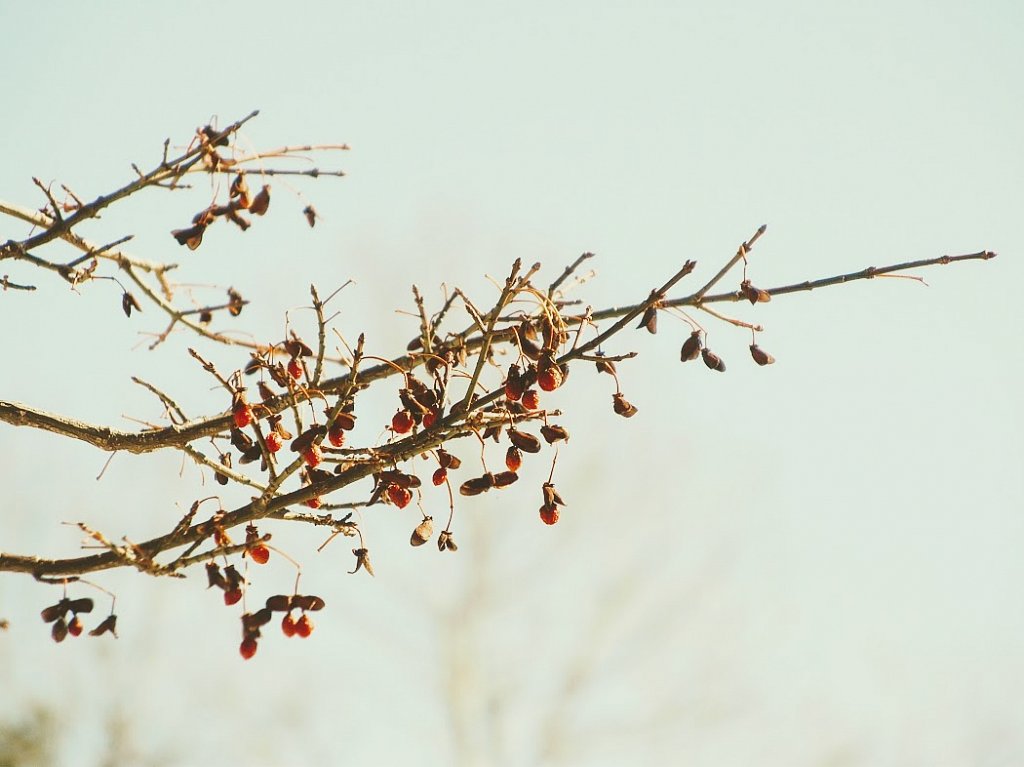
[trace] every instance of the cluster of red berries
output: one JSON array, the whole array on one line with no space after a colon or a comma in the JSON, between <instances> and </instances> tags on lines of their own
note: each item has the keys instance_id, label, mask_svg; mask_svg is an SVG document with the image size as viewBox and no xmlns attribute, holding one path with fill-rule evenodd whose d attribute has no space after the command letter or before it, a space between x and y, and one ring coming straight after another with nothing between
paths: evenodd
<instances>
[{"instance_id":1,"label":"cluster of red berries","mask_svg":"<svg viewBox=\"0 0 1024 767\"><path fill-rule=\"evenodd\" d=\"M264 607L254 613L246 613L241 617L243 637L239 650L244 659L250 659L256 654L262 627L272 620L274 612L285 612L280 625L282 632L286 637L298 636L302 638L308 638L314 630L314 623L307 613L324 609L325 603L319 596L293 594L295 595L275 595L268 598ZM292 614L296 610L300 611L299 618L294 618Z\"/></svg>"},{"instance_id":2,"label":"cluster of red berries","mask_svg":"<svg viewBox=\"0 0 1024 767\"><path fill-rule=\"evenodd\" d=\"M42 620L46 623L52 623L51 636L53 640L58 643L63 642L67 636L77 637L82 634L84 627L79 615L92 612L94 605L93 600L89 598L70 599L64 596L58 603L44 608L41 612ZM116 638L116 626L117 616L112 613L88 633L92 636L99 636L109 632ZM70 612L71 618L66 618Z\"/></svg>"},{"instance_id":3,"label":"cluster of red berries","mask_svg":"<svg viewBox=\"0 0 1024 767\"><path fill-rule=\"evenodd\" d=\"M222 590L224 603L229 606L233 605L240 601L243 595L244 578L233 565L226 566L222 573L219 566L214 562L209 562L205 565L209 588L216 586Z\"/></svg>"}]
</instances>

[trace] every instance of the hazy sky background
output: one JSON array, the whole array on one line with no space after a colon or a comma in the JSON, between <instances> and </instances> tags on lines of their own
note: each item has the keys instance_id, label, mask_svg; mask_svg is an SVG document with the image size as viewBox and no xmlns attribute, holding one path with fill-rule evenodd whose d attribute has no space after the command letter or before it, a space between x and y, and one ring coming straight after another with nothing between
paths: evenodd
<instances>
[{"instance_id":1,"label":"hazy sky background","mask_svg":"<svg viewBox=\"0 0 1024 767\"><path fill-rule=\"evenodd\" d=\"M515 488L458 505L456 555L407 547L416 512L376 508L364 516L378 577L353 576L346 540L317 555L319 531L274 528L275 540L305 563L303 586L329 602L305 643L271 632L249 664L238 658L238 620L197 573L164 583L126 572L94 577L117 592L122 639L51 643L37 612L60 594L19 575L0 578L0 612L12 625L0 638L0 717L15 721L38 703L60 716L60 764L99 765L111 720L123 720L144 764L561 764L822 765L1009 765L1024 762L1024 656L1020 296L1024 157L1021 147L1024 10L1015 2L431 3L65 3L4 5L5 58L0 199L41 206L30 176L63 181L86 198L114 188L158 160L163 139L185 145L196 126L261 110L244 135L255 146L347 141L353 151L335 159L348 178L275 186L271 213L245 234L217 226L193 254L167 236L207 202L207 188L171 195L156 189L109 211L81 232L100 243L132 232L131 254L180 263L180 281L236 286L254 303L238 321L264 340L281 336L284 312L353 278L339 300L339 329L351 338L366 330L372 352L393 356L415 332L408 284L419 283L436 309L443 281L488 302L514 257L543 262L546 280L587 249L599 274L579 295L595 306L639 301L690 257L700 265L681 292L708 278L762 222L769 230L751 256L751 279L766 287L917 258L995 249L997 260L920 271L929 284L880 279L728 310L767 326L759 341L779 362L760 370L747 357L748 334L706 318L712 344L729 365L724 376L677 360L686 325L665 316L658 336L628 332L607 348L641 355L620 368L625 393L641 410L630 422L610 413L611 381L582 368L552 397L573 437L559 459L557 483L570 506L553 529L537 520L541 462ZM0 396L122 428L161 411L128 377L138 375L177 395L195 416L224 406L184 349L184 336L149 353L138 333L164 329L153 310L126 321L114 287L98 283L76 295L50 276L5 262L1 271L40 290L0 295L0 321L8 351L0 368ZM194 499L215 492L172 456L118 456L97 484L105 454L41 433L0 425L0 549L68 555L79 538L60 521L80 521L140 540L167 530ZM293 572L278 559L254 575L258 595L290 590ZM203 347L225 370L244 364L244 355ZM309 200L324 217L311 232L298 212ZM26 227L4 220L0 240L26 235ZM387 398L364 435L391 415ZM228 490L225 505L245 502L245 492Z\"/></svg>"}]
</instances>

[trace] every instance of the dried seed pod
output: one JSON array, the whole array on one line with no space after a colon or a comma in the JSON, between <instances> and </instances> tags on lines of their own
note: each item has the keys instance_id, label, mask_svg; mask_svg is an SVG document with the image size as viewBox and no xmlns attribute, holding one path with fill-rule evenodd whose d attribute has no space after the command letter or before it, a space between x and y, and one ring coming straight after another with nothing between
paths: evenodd
<instances>
[{"instance_id":1,"label":"dried seed pod","mask_svg":"<svg viewBox=\"0 0 1024 767\"><path fill-rule=\"evenodd\" d=\"M141 312L142 311L141 307L133 295L129 292L125 291L122 297L122 308L126 316L130 318L133 309Z\"/></svg>"},{"instance_id":2,"label":"dried seed pod","mask_svg":"<svg viewBox=\"0 0 1024 767\"><path fill-rule=\"evenodd\" d=\"M53 641L59 643L64 641L68 633L68 627L63 617L61 617L54 622L51 632L51 634Z\"/></svg>"},{"instance_id":3,"label":"dried seed pod","mask_svg":"<svg viewBox=\"0 0 1024 767\"><path fill-rule=\"evenodd\" d=\"M266 609L275 612L288 612L291 608L291 597L283 594L279 594L267 598L265 605Z\"/></svg>"},{"instance_id":4,"label":"dried seed pod","mask_svg":"<svg viewBox=\"0 0 1024 767\"><path fill-rule=\"evenodd\" d=\"M229 189L229 197L232 198L240 197L248 201L249 189L244 174L239 173L233 180ZM248 207L247 203L244 207Z\"/></svg>"},{"instance_id":5,"label":"dried seed pod","mask_svg":"<svg viewBox=\"0 0 1024 767\"><path fill-rule=\"evenodd\" d=\"M753 286L749 280L743 280L740 285L740 290L744 296L748 299L751 304L769 302L771 299L770 292Z\"/></svg>"},{"instance_id":6,"label":"dried seed pod","mask_svg":"<svg viewBox=\"0 0 1024 767\"><path fill-rule=\"evenodd\" d=\"M205 567L208 580L208 588L216 586L224 590L228 590L228 585L227 581L220 571L219 566L213 562L208 562Z\"/></svg>"},{"instance_id":7,"label":"dried seed pod","mask_svg":"<svg viewBox=\"0 0 1024 767\"><path fill-rule=\"evenodd\" d=\"M269 208L270 196L270 185L264 185L253 199L248 209L252 214L261 216L265 214Z\"/></svg>"},{"instance_id":8,"label":"dried seed pod","mask_svg":"<svg viewBox=\"0 0 1024 767\"><path fill-rule=\"evenodd\" d=\"M761 349L757 344L752 344L749 348L752 357L757 364L761 366L769 365L775 363L775 358L770 354Z\"/></svg>"},{"instance_id":9,"label":"dried seed pod","mask_svg":"<svg viewBox=\"0 0 1024 767\"><path fill-rule=\"evenodd\" d=\"M111 614L92 630L89 633L90 636L100 636L106 633L111 633L116 639L117 637L116 629L117 617L115 614Z\"/></svg>"},{"instance_id":10,"label":"dried seed pod","mask_svg":"<svg viewBox=\"0 0 1024 767\"><path fill-rule=\"evenodd\" d=\"M318 216L318 214L312 205L307 205L302 211L307 221L308 225L312 228L314 227Z\"/></svg>"},{"instance_id":11,"label":"dried seed pod","mask_svg":"<svg viewBox=\"0 0 1024 767\"><path fill-rule=\"evenodd\" d=\"M414 530L411 536L410 543L413 546L419 546L429 541L432 535L432 517L429 516L424 518Z\"/></svg>"},{"instance_id":12,"label":"dried seed pod","mask_svg":"<svg viewBox=\"0 0 1024 767\"><path fill-rule=\"evenodd\" d=\"M231 453L225 453L220 456L220 464L230 469L232 465ZM221 472L215 471L215 480L220 484L226 486L229 481L229 477Z\"/></svg>"},{"instance_id":13,"label":"dried seed pod","mask_svg":"<svg viewBox=\"0 0 1024 767\"><path fill-rule=\"evenodd\" d=\"M306 611L319 611L325 607L325 602L321 597L313 595L294 595L291 599L291 608Z\"/></svg>"},{"instance_id":14,"label":"dried seed pod","mask_svg":"<svg viewBox=\"0 0 1024 767\"><path fill-rule=\"evenodd\" d=\"M487 491L495 486L495 476L489 472L479 477L465 481L460 487L459 491L462 496L475 496Z\"/></svg>"},{"instance_id":15,"label":"dried seed pod","mask_svg":"<svg viewBox=\"0 0 1024 767\"><path fill-rule=\"evenodd\" d=\"M257 381L257 388L263 402L266 402L274 398L276 395L264 381ZM284 434L280 435L286 439L291 438Z\"/></svg>"},{"instance_id":16,"label":"dried seed pod","mask_svg":"<svg viewBox=\"0 0 1024 767\"><path fill-rule=\"evenodd\" d=\"M317 425L309 428L292 441L290 448L293 452L304 453L311 447L318 438L326 434L327 428L321 425Z\"/></svg>"},{"instance_id":17,"label":"dried seed pod","mask_svg":"<svg viewBox=\"0 0 1024 767\"><path fill-rule=\"evenodd\" d=\"M694 330L684 343L682 347L680 357L682 362L694 360L701 352L702 347L701 338L701 332L698 330Z\"/></svg>"},{"instance_id":18,"label":"dried seed pod","mask_svg":"<svg viewBox=\"0 0 1024 767\"><path fill-rule=\"evenodd\" d=\"M368 574L372 576L374 575L373 569L370 562L368 549L364 548L352 549L352 553L357 557L356 568L349 573L352 574L358 572L361 568L365 569Z\"/></svg>"},{"instance_id":19,"label":"dried seed pod","mask_svg":"<svg viewBox=\"0 0 1024 767\"><path fill-rule=\"evenodd\" d=\"M202 324L209 324L212 320L212 312L209 310L202 310L199 315L199 322Z\"/></svg>"},{"instance_id":20,"label":"dried seed pod","mask_svg":"<svg viewBox=\"0 0 1024 767\"><path fill-rule=\"evenodd\" d=\"M244 582L244 578L232 564L224 568L224 574L230 588L232 589L239 588Z\"/></svg>"},{"instance_id":21,"label":"dried seed pod","mask_svg":"<svg viewBox=\"0 0 1024 767\"><path fill-rule=\"evenodd\" d=\"M439 533L437 544L438 550L442 552L446 550L453 551L457 551L458 547L454 541L451 531L446 530Z\"/></svg>"},{"instance_id":22,"label":"dried seed pod","mask_svg":"<svg viewBox=\"0 0 1024 767\"><path fill-rule=\"evenodd\" d=\"M193 226L183 229L173 230L171 233L179 245L185 245L191 250L195 250L200 246L207 224L194 224Z\"/></svg>"},{"instance_id":23,"label":"dried seed pod","mask_svg":"<svg viewBox=\"0 0 1024 767\"><path fill-rule=\"evenodd\" d=\"M567 430L560 426L555 424L545 424L540 430L542 435L548 444L552 444L557 441L564 440L568 440L569 436Z\"/></svg>"},{"instance_id":24,"label":"dried seed pod","mask_svg":"<svg viewBox=\"0 0 1024 767\"><path fill-rule=\"evenodd\" d=\"M63 599L55 605L48 606L41 611L42 620L47 623L51 623L64 616L68 610L68 599Z\"/></svg>"},{"instance_id":25,"label":"dried seed pod","mask_svg":"<svg viewBox=\"0 0 1024 767\"><path fill-rule=\"evenodd\" d=\"M458 469L461 465L461 460L452 454L448 453L444 448L438 448L437 453L440 466L444 468L453 470Z\"/></svg>"},{"instance_id":26,"label":"dried seed pod","mask_svg":"<svg viewBox=\"0 0 1024 767\"><path fill-rule=\"evenodd\" d=\"M541 449L541 444L539 439L534 435L514 429L509 428L507 433L510 440L514 446L527 453L538 453Z\"/></svg>"},{"instance_id":27,"label":"dried seed pod","mask_svg":"<svg viewBox=\"0 0 1024 767\"><path fill-rule=\"evenodd\" d=\"M246 302L240 293L232 287L228 289L227 293L229 301L228 309L230 316L239 316Z\"/></svg>"},{"instance_id":28,"label":"dried seed pod","mask_svg":"<svg viewBox=\"0 0 1024 767\"><path fill-rule=\"evenodd\" d=\"M614 362L607 360L597 360L595 365L599 373L607 373L611 375L616 375L616 368ZM604 353L599 351L595 356L604 356Z\"/></svg>"},{"instance_id":29,"label":"dried seed pod","mask_svg":"<svg viewBox=\"0 0 1024 767\"><path fill-rule=\"evenodd\" d=\"M494 475L494 487L499 489L509 486L518 480L518 474L514 471L505 471Z\"/></svg>"},{"instance_id":30,"label":"dried seed pod","mask_svg":"<svg viewBox=\"0 0 1024 767\"><path fill-rule=\"evenodd\" d=\"M703 360L706 366L711 369L720 372L724 372L726 368L724 361L716 354L705 347L701 352Z\"/></svg>"},{"instance_id":31,"label":"dried seed pod","mask_svg":"<svg viewBox=\"0 0 1024 767\"><path fill-rule=\"evenodd\" d=\"M624 396L621 392L616 392L613 396L613 411L623 417L629 418L633 417L639 410L626 400Z\"/></svg>"},{"instance_id":32,"label":"dried seed pod","mask_svg":"<svg viewBox=\"0 0 1024 767\"><path fill-rule=\"evenodd\" d=\"M559 494L552 483L547 482L542 485L542 491L545 505L566 505L564 501Z\"/></svg>"},{"instance_id":33,"label":"dried seed pod","mask_svg":"<svg viewBox=\"0 0 1024 767\"><path fill-rule=\"evenodd\" d=\"M226 213L226 217L243 231L246 231L251 226L251 222L234 210L230 210Z\"/></svg>"},{"instance_id":34,"label":"dried seed pod","mask_svg":"<svg viewBox=\"0 0 1024 767\"><path fill-rule=\"evenodd\" d=\"M635 329L646 328L649 333L656 334L657 330L657 307L653 305L647 308L644 313L639 324L638 324Z\"/></svg>"}]
</instances>

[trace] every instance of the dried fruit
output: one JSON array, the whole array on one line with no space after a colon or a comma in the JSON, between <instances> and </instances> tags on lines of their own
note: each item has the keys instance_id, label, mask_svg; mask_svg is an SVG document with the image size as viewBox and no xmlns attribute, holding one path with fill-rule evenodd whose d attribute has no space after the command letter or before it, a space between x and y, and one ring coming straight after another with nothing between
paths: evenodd
<instances>
[{"instance_id":1,"label":"dried fruit","mask_svg":"<svg viewBox=\"0 0 1024 767\"><path fill-rule=\"evenodd\" d=\"M544 424L540 430L542 435L548 444L552 444L557 441L564 440L568 440L569 436L567 430L560 426L555 424Z\"/></svg>"},{"instance_id":2,"label":"dried fruit","mask_svg":"<svg viewBox=\"0 0 1024 767\"><path fill-rule=\"evenodd\" d=\"M480 477L475 478L465 481L460 487L460 494L466 496L474 496L485 492L494 487L495 483L494 475L490 473L486 473Z\"/></svg>"},{"instance_id":3,"label":"dried fruit","mask_svg":"<svg viewBox=\"0 0 1024 767\"><path fill-rule=\"evenodd\" d=\"M688 361L696 359L700 353L702 348L701 337L701 332L698 330L694 330L684 343L681 349L681 361Z\"/></svg>"},{"instance_id":4,"label":"dried fruit","mask_svg":"<svg viewBox=\"0 0 1024 767\"><path fill-rule=\"evenodd\" d=\"M640 322L637 326L637 329L646 328L650 334L656 334L657 330L657 307L653 305L646 309Z\"/></svg>"},{"instance_id":5,"label":"dried fruit","mask_svg":"<svg viewBox=\"0 0 1024 767\"><path fill-rule=\"evenodd\" d=\"M307 221L308 225L312 228L314 227L318 216L317 212L312 205L307 205L302 211Z\"/></svg>"},{"instance_id":6,"label":"dried fruit","mask_svg":"<svg viewBox=\"0 0 1024 767\"><path fill-rule=\"evenodd\" d=\"M109 632L117 639L116 627L117 617L115 614L111 614L105 619L95 628L89 632L89 636L99 636Z\"/></svg>"},{"instance_id":7,"label":"dried fruit","mask_svg":"<svg viewBox=\"0 0 1024 767\"><path fill-rule=\"evenodd\" d=\"M248 635L240 644L239 651L242 657L247 660L252 658L257 653L258 645L256 638Z\"/></svg>"},{"instance_id":8,"label":"dried fruit","mask_svg":"<svg viewBox=\"0 0 1024 767\"><path fill-rule=\"evenodd\" d=\"M415 422L411 413L409 410L398 410L392 418L392 428L396 433L403 434L408 433L412 429Z\"/></svg>"},{"instance_id":9,"label":"dried fruit","mask_svg":"<svg viewBox=\"0 0 1024 767\"><path fill-rule=\"evenodd\" d=\"M241 589L237 588L233 588L225 591L223 595L223 600L226 606L230 606L235 604L240 601L243 595Z\"/></svg>"},{"instance_id":10,"label":"dried fruit","mask_svg":"<svg viewBox=\"0 0 1024 767\"><path fill-rule=\"evenodd\" d=\"M190 227L184 229L174 230L171 233L179 245L186 245L191 251L197 249L201 243L207 224L203 223L201 224L197 223Z\"/></svg>"},{"instance_id":11,"label":"dried fruit","mask_svg":"<svg viewBox=\"0 0 1024 767\"><path fill-rule=\"evenodd\" d=\"M290 611L283 617L281 624L282 631L286 637L293 637L296 633L296 623Z\"/></svg>"},{"instance_id":12,"label":"dried fruit","mask_svg":"<svg viewBox=\"0 0 1024 767\"><path fill-rule=\"evenodd\" d=\"M51 636L54 642L61 643L67 637L68 631L68 626L63 618L60 618L55 621L51 630Z\"/></svg>"},{"instance_id":13,"label":"dried fruit","mask_svg":"<svg viewBox=\"0 0 1024 767\"><path fill-rule=\"evenodd\" d=\"M510 401L518 401L523 395L526 388L526 383L522 376L520 367L516 364L512 364L509 369L504 385L505 397Z\"/></svg>"},{"instance_id":14,"label":"dried fruit","mask_svg":"<svg viewBox=\"0 0 1024 767\"><path fill-rule=\"evenodd\" d=\"M252 408L241 396L237 396L232 406L232 415L235 426L240 429L246 427L253 421L254 415Z\"/></svg>"},{"instance_id":15,"label":"dried fruit","mask_svg":"<svg viewBox=\"0 0 1024 767\"><path fill-rule=\"evenodd\" d=\"M553 504L544 504L539 511L541 520L548 525L554 525L559 519L560 514L557 506Z\"/></svg>"},{"instance_id":16,"label":"dried fruit","mask_svg":"<svg viewBox=\"0 0 1024 767\"><path fill-rule=\"evenodd\" d=\"M768 302L772 299L768 291L753 286L749 280L743 280L740 285L740 290L744 296L748 299L751 304Z\"/></svg>"},{"instance_id":17,"label":"dried fruit","mask_svg":"<svg viewBox=\"0 0 1024 767\"><path fill-rule=\"evenodd\" d=\"M724 361L717 355L707 348L704 348L701 353L704 362L707 367L718 372L724 372L726 368Z\"/></svg>"},{"instance_id":18,"label":"dried fruit","mask_svg":"<svg viewBox=\"0 0 1024 767\"><path fill-rule=\"evenodd\" d=\"M272 453L272 454L277 452L283 447L283 440L280 434L276 431L270 431L265 438L265 442L268 452Z\"/></svg>"},{"instance_id":19,"label":"dried fruit","mask_svg":"<svg viewBox=\"0 0 1024 767\"><path fill-rule=\"evenodd\" d=\"M518 474L514 471L506 471L493 475L494 488L503 488L512 484L518 480Z\"/></svg>"},{"instance_id":20,"label":"dried fruit","mask_svg":"<svg viewBox=\"0 0 1024 767\"><path fill-rule=\"evenodd\" d=\"M249 206L248 210L255 215L264 215L267 211L269 207L270 197L270 185L264 185L252 201Z\"/></svg>"},{"instance_id":21,"label":"dried fruit","mask_svg":"<svg viewBox=\"0 0 1024 767\"><path fill-rule=\"evenodd\" d=\"M316 468L315 467L322 463L323 457L322 451L319 445L313 444L308 447L303 453L303 458L308 466Z\"/></svg>"},{"instance_id":22,"label":"dried fruit","mask_svg":"<svg viewBox=\"0 0 1024 767\"><path fill-rule=\"evenodd\" d=\"M554 390L560 387L563 381L563 373L557 365L553 365L543 370L538 373L537 382L539 387L543 390L549 392Z\"/></svg>"},{"instance_id":23,"label":"dried fruit","mask_svg":"<svg viewBox=\"0 0 1024 767\"><path fill-rule=\"evenodd\" d=\"M414 530L411 536L410 542L412 546L419 546L429 541L432 535L432 517L429 516L424 518Z\"/></svg>"},{"instance_id":24,"label":"dried fruit","mask_svg":"<svg viewBox=\"0 0 1024 767\"><path fill-rule=\"evenodd\" d=\"M522 454L520 450L513 445L506 450L505 463L509 471L516 472L521 468L522 462Z\"/></svg>"},{"instance_id":25,"label":"dried fruit","mask_svg":"<svg viewBox=\"0 0 1024 767\"><path fill-rule=\"evenodd\" d=\"M337 421L329 429L327 437L331 445L339 448L343 446L345 442L344 430L341 424Z\"/></svg>"},{"instance_id":26,"label":"dried fruit","mask_svg":"<svg viewBox=\"0 0 1024 767\"><path fill-rule=\"evenodd\" d=\"M435 470L432 476L432 484L435 486L439 486L445 483L447 479L447 471L444 467L440 467Z\"/></svg>"},{"instance_id":27,"label":"dried fruit","mask_svg":"<svg viewBox=\"0 0 1024 767\"><path fill-rule=\"evenodd\" d=\"M133 309L141 312L142 311L141 307L133 295L129 292L125 291L122 297L122 308L126 316L130 318Z\"/></svg>"},{"instance_id":28,"label":"dried fruit","mask_svg":"<svg viewBox=\"0 0 1024 767\"><path fill-rule=\"evenodd\" d=\"M538 453L541 449L541 444L539 439L534 435L514 429L509 429L507 433L512 444L524 452L531 453Z\"/></svg>"},{"instance_id":29,"label":"dried fruit","mask_svg":"<svg viewBox=\"0 0 1024 767\"><path fill-rule=\"evenodd\" d=\"M396 483L392 483L388 485L386 492L389 500L401 509L408 505L412 498L412 494L410 490Z\"/></svg>"},{"instance_id":30,"label":"dried fruit","mask_svg":"<svg viewBox=\"0 0 1024 767\"><path fill-rule=\"evenodd\" d=\"M304 612L295 623L295 634L302 638L308 638L311 634L314 628L314 624L311 618Z\"/></svg>"},{"instance_id":31,"label":"dried fruit","mask_svg":"<svg viewBox=\"0 0 1024 767\"><path fill-rule=\"evenodd\" d=\"M539 398L539 394L536 389L531 388L525 391L522 396L521 400L523 407L529 410L534 410L538 409L540 405Z\"/></svg>"},{"instance_id":32,"label":"dried fruit","mask_svg":"<svg viewBox=\"0 0 1024 767\"><path fill-rule=\"evenodd\" d=\"M286 367L287 372L293 379L297 380L301 379L304 373L303 366L297 357L292 357L289 361Z\"/></svg>"},{"instance_id":33,"label":"dried fruit","mask_svg":"<svg viewBox=\"0 0 1024 767\"><path fill-rule=\"evenodd\" d=\"M639 410L626 400L624 396L621 392L616 392L613 396L613 406L614 412L624 417L629 418L633 417Z\"/></svg>"},{"instance_id":34,"label":"dried fruit","mask_svg":"<svg viewBox=\"0 0 1024 767\"><path fill-rule=\"evenodd\" d=\"M763 366L771 364L775 362L775 358L770 354L761 349L757 344L753 344L749 347L752 358L758 365Z\"/></svg>"}]
</instances>

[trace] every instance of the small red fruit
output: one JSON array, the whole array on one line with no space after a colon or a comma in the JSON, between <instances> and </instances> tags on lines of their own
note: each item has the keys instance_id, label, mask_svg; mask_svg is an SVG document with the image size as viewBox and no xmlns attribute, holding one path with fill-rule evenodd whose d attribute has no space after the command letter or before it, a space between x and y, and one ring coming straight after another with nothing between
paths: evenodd
<instances>
[{"instance_id":1,"label":"small red fruit","mask_svg":"<svg viewBox=\"0 0 1024 767\"><path fill-rule=\"evenodd\" d=\"M553 525L559 520L559 512L558 507L554 504L546 504L540 508L540 517L543 522L548 525Z\"/></svg>"},{"instance_id":2,"label":"small red fruit","mask_svg":"<svg viewBox=\"0 0 1024 767\"><path fill-rule=\"evenodd\" d=\"M323 458L322 450L319 445L313 444L303 453L303 457L307 465L314 468L322 462Z\"/></svg>"},{"instance_id":3,"label":"small red fruit","mask_svg":"<svg viewBox=\"0 0 1024 767\"><path fill-rule=\"evenodd\" d=\"M292 357L287 364L287 372L293 379L298 380L302 378L304 370L301 363L297 357Z\"/></svg>"},{"instance_id":4,"label":"small red fruit","mask_svg":"<svg viewBox=\"0 0 1024 767\"><path fill-rule=\"evenodd\" d=\"M312 633L314 626L313 622L306 613L303 613L299 619L295 624L295 633L302 638L308 638Z\"/></svg>"},{"instance_id":5,"label":"small red fruit","mask_svg":"<svg viewBox=\"0 0 1024 767\"><path fill-rule=\"evenodd\" d=\"M414 420L411 413L407 410L398 410L392 419L392 427L395 432L401 434L408 433L413 428Z\"/></svg>"},{"instance_id":6,"label":"small red fruit","mask_svg":"<svg viewBox=\"0 0 1024 767\"><path fill-rule=\"evenodd\" d=\"M322 503L321 497L317 496L306 500L302 503L306 506L312 509L317 509L321 507Z\"/></svg>"},{"instance_id":7,"label":"small red fruit","mask_svg":"<svg viewBox=\"0 0 1024 767\"><path fill-rule=\"evenodd\" d=\"M248 552L253 561L259 564L266 564L270 556L270 551L264 544L258 544L249 548Z\"/></svg>"},{"instance_id":8,"label":"small red fruit","mask_svg":"<svg viewBox=\"0 0 1024 767\"><path fill-rule=\"evenodd\" d=\"M282 620L281 625L282 631L286 637L290 637L294 636L297 630L295 621L290 612L288 612Z\"/></svg>"},{"instance_id":9,"label":"small red fruit","mask_svg":"<svg viewBox=\"0 0 1024 767\"><path fill-rule=\"evenodd\" d=\"M412 494L410 490L397 484L393 483L388 486L387 491L388 498L400 509L408 505L412 498Z\"/></svg>"},{"instance_id":10,"label":"small red fruit","mask_svg":"<svg viewBox=\"0 0 1024 767\"><path fill-rule=\"evenodd\" d=\"M225 605L230 606L235 604L241 600L242 596L242 591L238 587L233 589L230 589L224 592L223 597Z\"/></svg>"},{"instance_id":11,"label":"small red fruit","mask_svg":"<svg viewBox=\"0 0 1024 767\"><path fill-rule=\"evenodd\" d=\"M517 472L520 468L522 464L522 454L520 450L514 446L510 446L507 450L505 460L506 467L512 472Z\"/></svg>"},{"instance_id":12,"label":"small red fruit","mask_svg":"<svg viewBox=\"0 0 1024 767\"><path fill-rule=\"evenodd\" d=\"M443 467L436 469L432 476L432 481L433 485L438 486L444 484L447 478L447 470Z\"/></svg>"},{"instance_id":13,"label":"small red fruit","mask_svg":"<svg viewBox=\"0 0 1024 767\"><path fill-rule=\"evenodd\" d=\"M339 448L343 446L345 441L344 430L339 422L335 422L328 431L328 439L332 446Z\"/></svg>"},{"instance_id":14,"label":"small red fruit","mask_svg":"<svg viewBox=\"0 0 1024 767\"><path fill-rule=\"evenodd\" d=\"M273 454L279 451L283 445L283 440L280 434L275 431L271 431L266 435L265 440L266 446L268 451Z\"/></svg>"},{"instance_id":15,"label":"small red fruit","mask_svg":"<svg viewBox=\"0 0 1024 767\"><path fill-rule=\"evenodd\" d=\"M69 623L68 626L68 633L76 637L82 633L83 629L83 624L76 614Z\"/></svg>"},{"instance_id":16,"label":"small red fruit","mask_svg":"<svg viewBox=\"0 0 1024 767\"><path fill-rule=\"evenodd\" d=\"M539 373L537 383L542 390L549 392L555 390L561 385L563 376L560 370L557 366L553 365Z\"/></svg>"},{"instance_id":17,"label":"small red fruit","mask_svg":"<svg viewBox=\"0 0 1024 767\"><path fill-rule=\"evenodd\" d=\"M252 658L256 653L258 646L257 640L253 637L246 637L241 643L239 650L242 657L247 660Z\"/></svg>"},{"instance_id":18,"label":"small red fruit","mask_svg":"<svg viewBox=\"0 0 1024 767\"><path fill-rule=\"evenodd\" d=\"M234 404L232 410L233 421L236 427L241 429L249 425L253 419L253 412L251 406L243 400L239 399Z\"/></svg>"},{"instance_id":19,"label":"small red fruit","mask_svg":"<svg viewBox=\"0 0 1024 767\"><path fill-rule=\"evenodd\" d=\"M539 408L539 394L536 389L532 389L532 388L523 393L521 401L524 407L529 410L535 410Z\"/></svg>"},{"instance_id":20,"label":"small red fruit","mask_svg":"<svg viewBox=\"0 0 1024 767\"><path fill-rule=\"evenodd\" d=\"M437 409L430 409L423 417L422 424L424 428L431 428L435 424L439 414Z\"/></svg>"}]
</instances>

